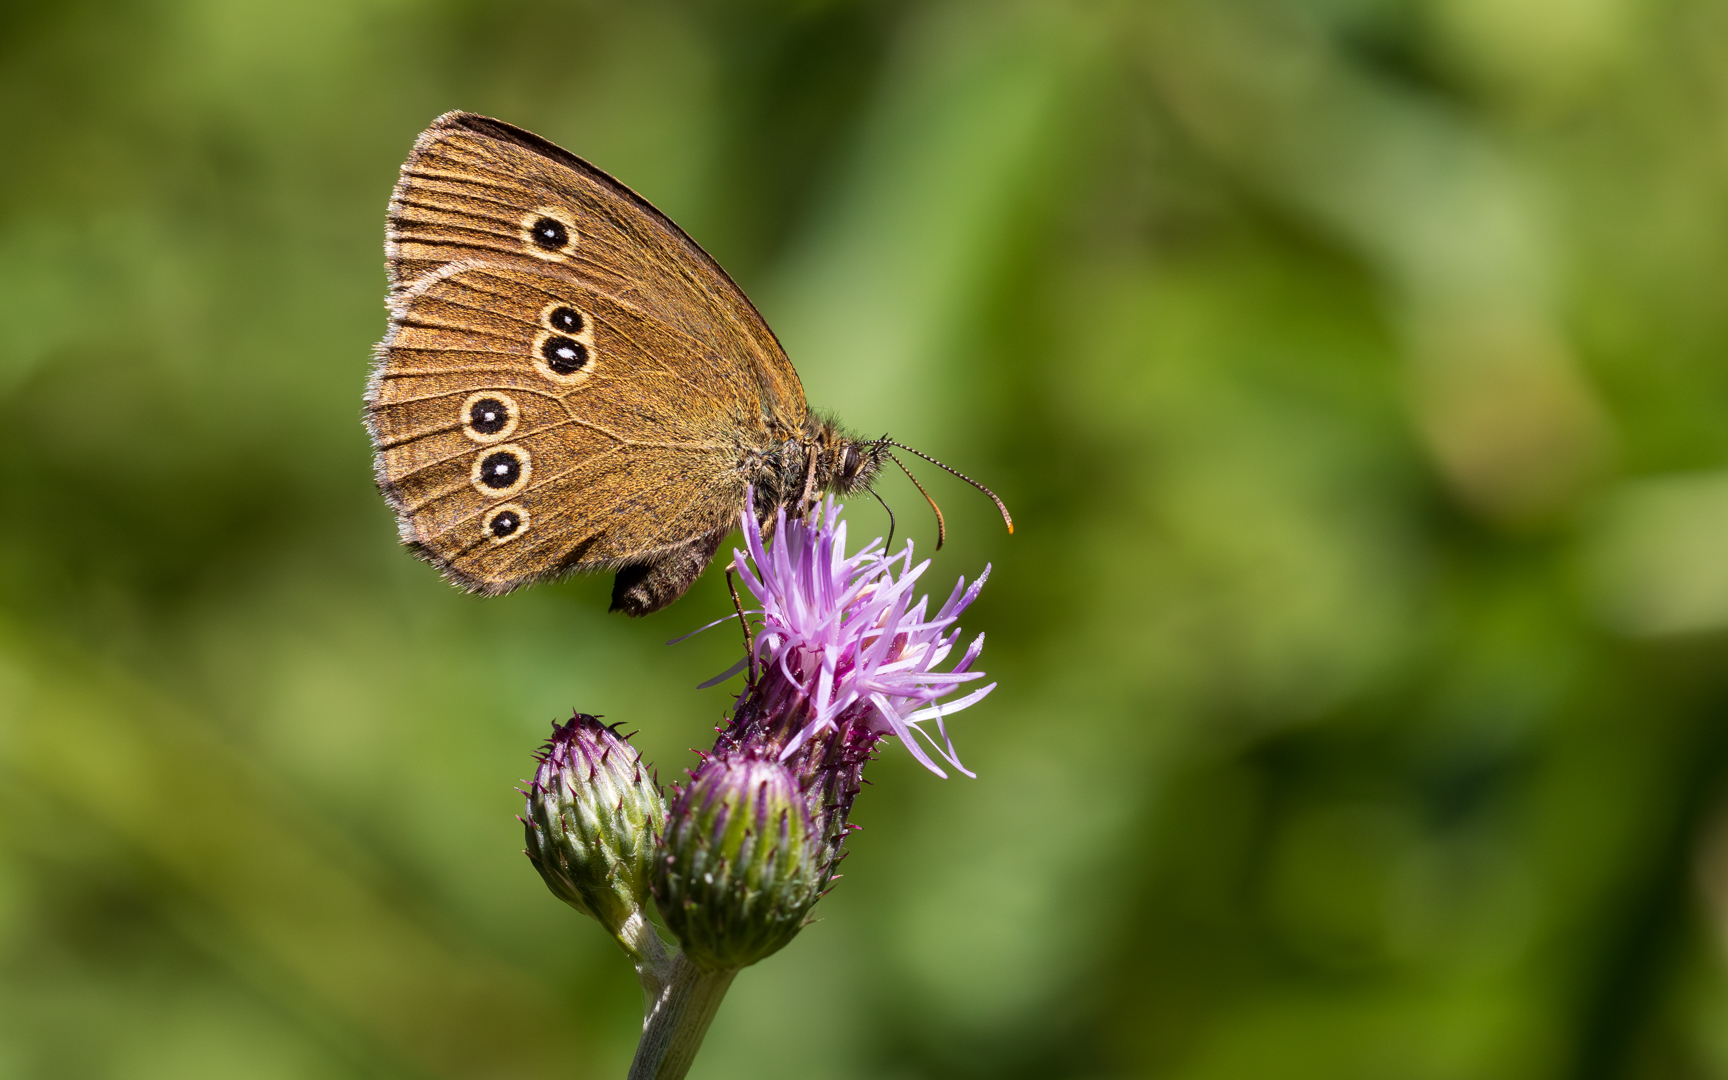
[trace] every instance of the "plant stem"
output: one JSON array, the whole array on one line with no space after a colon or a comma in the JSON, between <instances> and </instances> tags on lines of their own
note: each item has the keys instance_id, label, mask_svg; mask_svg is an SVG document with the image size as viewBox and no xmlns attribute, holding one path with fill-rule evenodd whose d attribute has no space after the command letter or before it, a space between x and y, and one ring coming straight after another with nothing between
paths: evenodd
<instances>
[{"instance_id":1,"label":"plant stem","mask_svg":"<svg viewBox=\"0 0 1728 1080\"><path fill-rule=\"evenodd\" d=\"M651 971L661 982L669 975L671 958L663 942L651 924L645 919L640 911L632 913L614 935L637 968L640 977L646 981ZM659 991L649 990L651 997Z\"/></svg>"},{"instance_id":2,"label":"plant stem","mask_svg":"<svg viewBox=\"0 0 1728 1080\"><path fill-rule=\"evenodd\" d=\"M649 998L641 1039L627 1080L681 1080L687 1073L726 992L738 970L734 969L717 972L703 970L678 953L665 966L640 966L639 974Z\"/></svg>"}]
</instances>

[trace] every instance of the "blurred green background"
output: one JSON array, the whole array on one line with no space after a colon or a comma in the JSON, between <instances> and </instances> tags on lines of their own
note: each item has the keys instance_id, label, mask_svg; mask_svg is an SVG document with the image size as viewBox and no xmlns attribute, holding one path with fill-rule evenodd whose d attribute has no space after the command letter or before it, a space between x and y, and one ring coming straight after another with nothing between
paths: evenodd
<instances>
[{"instance_id":1,"label":"blurred green background","mask_svg":"<svg viewBox=\"0 0 1728 1080\"><path fill-rule=\"evenodd\" d=\"M518 784L550 723L577 707L625 722L666 779L690 764L732 699L693 688L737 655L733 631L662 645L730 608L718 576L642 623L604 614L609 581L587 578L488 601L460 595L397 547L358 418L370 344L383 333L382 215L414 134L451 107L494 114L569 146L653 199L730 268L781 334L816 406L934 453L996 487L1021 526L1011 539L975 492L930 475L953 529L930 586L994 563L996 576L967 620L1001 689L954 725L975 780L936 780L892 744L872 770L846 879L790 949L739 977L695 1070L706 1078L1728 1078L1728 365L1728 4L1721 0L811 0L30 2L0 7L0 447L0 1078L621 1077L633 1048L641 998L618 948L550 896L520 853ZM934 532L915 492L897 477L882 488L926 552ZM865 537L885 521L868 499L853 509Z\"/></svg>"}]
</instances>

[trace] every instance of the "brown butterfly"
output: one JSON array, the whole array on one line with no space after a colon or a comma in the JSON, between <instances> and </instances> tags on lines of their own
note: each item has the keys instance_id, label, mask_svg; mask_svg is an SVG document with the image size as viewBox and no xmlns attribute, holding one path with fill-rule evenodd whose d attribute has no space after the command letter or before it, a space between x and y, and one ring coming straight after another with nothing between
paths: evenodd
<instances>
[{"instance_id":1,"label":"brown butterfly","mask_svg":"<svg viewBox=\"0 0 1728 1080\"><path fill-rule=\"evenodd\" d=\"M390 325L379 346L365 404L379 486L397 513L402 540L461 587L491 595L570 571L616 571L611 609L642 616L678 600L701 573L744 508L747 486L754 485L756 515L766 521L780 505L801 513L822 493L868 491L893 441L857 439L809 410L799 378L762 316L716 262L667 217L603 171L536 135L491 118L451 111L418 136L392 197L387 220Z\"/></svg>"}]
</instances>

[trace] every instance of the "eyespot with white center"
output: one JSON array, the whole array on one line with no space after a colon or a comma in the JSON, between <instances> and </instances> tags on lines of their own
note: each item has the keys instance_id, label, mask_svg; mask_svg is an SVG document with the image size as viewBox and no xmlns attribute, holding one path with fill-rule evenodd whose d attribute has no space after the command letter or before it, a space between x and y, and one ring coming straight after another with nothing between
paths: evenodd
<instances>
[{"instance_id":1,"label":"eyespot with white center","mask_svg":"<svg viewBox=\"0 0 1728 1080\"><path fill-rule=\"evenodd\" d=\"M590 357L587 347L580 341L560 335L555 335L546 339L541 348L541 354L546 363L556 374L566 376L578 373L589 363Z\"/></svg>"},{"instance_id":2,"label":"eyespot with white center","mask_svg":"<svg viewBox=\"0 0 1728 1080\"><path fill-rule=\"evenodd\" d=\"M494 508L488 512L484 519L483 529L486 536L493 544L504 544L522 535L529 526L531 518L528 510L519 503L508 503Z\"/></svg>"},{"instance_id":3,"label":"eyespot with white center","mask_svg":"<svg viewBox=\"0 0 1728 1080\"><path fill-rule=\"evenodd\" d=\"M579 237L572 215L560 207L541 206L525 214L520 220L522 244L526 253L547 261L565 261L578 245Z\"/></svg>"},{"instance_id":4,"label":"eyespot with white center","mask_svg":"<svg viewBox=\"0 0 1728 1080\"><path fill-rule=\"evenodd\" d=\"M534 368L543 376L561 385L574 385L583 381L593 372L596 363L595 332L594 318L571 303L554 300L542 310L540 321L545 329L535 338L531 358Z\"/></svg>"},{"instance_id":5,"label":"eyespot with white center","mask_svg":"<svg viewBox=\"0 0 1728 1080\"><path fill-rule=\"evenodd\" d=\"M571 335L580 334L585 329L586 321L579 311L569 306L557 305L550 308L544 319L551 329L560 333Z\"/></svg>"},{"instance_id":6,"label":"eyespot with white center","mask_svg":"<svg viewBox=\"0 0 1728 1080\"><path fill-rule=\"evenodd\" d=\"M471 470L471 483L484 495L491 497L512 495L527 487L532 471L531 459L527 449L514 444L497 447L477 454Z\"/></svg>"},{"instance_id":7,"label":"eyespot with white center","mask_svg":"<svg viewBox=\"0 0 1728 1080\"><path fill-rule=\"evenodd\" d=\"M515 401L507 394L497 391L489 390L473 394L464 403L461 414L464 434L476 443L487 444L504 441L513 434L519 422L520 411Z\"/></svg>"}]
</instances>

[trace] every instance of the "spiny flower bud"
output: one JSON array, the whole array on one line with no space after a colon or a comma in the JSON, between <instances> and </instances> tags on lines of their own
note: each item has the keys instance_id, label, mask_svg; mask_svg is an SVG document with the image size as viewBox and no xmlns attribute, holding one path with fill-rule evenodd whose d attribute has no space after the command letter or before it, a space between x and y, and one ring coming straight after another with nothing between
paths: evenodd
<instances>
[{"instance_id":1,"label":"spiny flower bud","mask_svg":"<svg viewBox=\"0 0 1728 1080\"><path fill-rule=\"evenodd\" d=\"M623 737L591 715L576 713L566 725L558 726L538 757L539 767L527 793L524 822L528 856L554 894L579 911L596 918L634 954L644 933L651 933L642 916L651 868L666 813L663 798L635 751Z\"/></svg>"},{"instance_id":2,"label":"spiny flower bud","mask_svg":"<svg viewBox=\"0 0 1728 1080\"><path fill-rule=\"evenodd\" d=\"M747 967L779 950L797 934L820 893L824 878L819 862L821 843L796 778L787 767L771 759L730 755L709 759L693 773L690 784L675 797L666 834L664 859L654 879L655 896L666 924L680 940L688 958L703 968L718 971Z\"/></svg>"}]
</instances>

